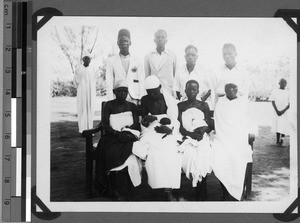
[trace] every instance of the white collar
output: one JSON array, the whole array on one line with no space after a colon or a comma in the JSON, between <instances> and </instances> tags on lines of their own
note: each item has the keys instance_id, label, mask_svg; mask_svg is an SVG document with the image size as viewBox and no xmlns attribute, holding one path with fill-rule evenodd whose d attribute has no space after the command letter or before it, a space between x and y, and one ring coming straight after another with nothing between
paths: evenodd
<instances>
[{"instance_id":1,"label":"white collar","mask_svg":"<svg viewBox=\"0 0 300 223\"><path fill-rule=\"evenodd\" d=\"M125 56L120 53L119 54L120 58L125 59L126 59L130 57L130 52L129 54Z\"/></svg>"}]
</instances>

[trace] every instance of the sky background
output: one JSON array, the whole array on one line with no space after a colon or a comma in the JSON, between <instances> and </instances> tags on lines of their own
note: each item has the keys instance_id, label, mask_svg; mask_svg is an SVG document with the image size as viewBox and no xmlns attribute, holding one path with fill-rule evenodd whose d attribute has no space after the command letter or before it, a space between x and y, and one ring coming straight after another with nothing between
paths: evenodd
<instances>
[{"instance_id":1,"label":"sky background","mask_svg":"<svg viewBox=\"0 0 300 223\"><path fill-rule=\"evenodd\" d=\"M159 29L165 29L168 35L168 41L166 47L174 52L177 56L181 65L185 63L184 56L184 50L187 45L192 44L198 48L198 63L208 68L213 68L223 63L222 52L222 47L224 43L230 42L236 45L238 55L237 60L244 63L254 66L259 65L265 61L273 61L283 56L290 58L291 66L296 66L296 34L286 23L283 19L279 18L195 18L191 17L187 18L154 17L62 17L54 17L38 31L38 64L44 75L50 75L54 80L58 77L65 79L72 79L73 75L67 60L55 41L51 37L54 27L61 28L65 26L71 27L74 30L80 31L82 25L94 26L99 29L97 44L94 54L101 54L106 55L110 52L118 53L117 40L117 34L120 29L125 28L130 31L132 44L130 48L130 53L140 58L142 63L146 54L155 48L154 37L154 33ZM99 56L94 58L91 64L95 66L103 64L103 57ZM53 71L53 69L60 70L60 76Z\"/></svg>"}]
</instances>

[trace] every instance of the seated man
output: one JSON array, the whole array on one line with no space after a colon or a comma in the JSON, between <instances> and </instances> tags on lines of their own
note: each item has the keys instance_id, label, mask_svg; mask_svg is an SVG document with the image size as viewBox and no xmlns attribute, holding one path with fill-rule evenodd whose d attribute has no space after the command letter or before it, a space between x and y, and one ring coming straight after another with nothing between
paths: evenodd
<instances>
[{"instance_id":1,"label":"seated man","mask_svg":"<svg viewBox=\"0 0 300 223\"><path fill-rule=\"evenodd\" d=\"M213 161L212 165L214 173L221 182L221 184L223 191L223 200L241 200L243 191L246 168L248 162L252 162L252 151L250 146L248 143L249 125L249 121L247 113L248 101L237 96L238 89L236 85L231 83L225 84L225 90L226 96L219 99L216 105L214 114L215 126L215 130L216 132L212 148L213 148Z\"/></svg>"},{"instance_id":2,"label":"seated man","mask_svg":"<svg viewBox=\"0 0 300 223\"><path fill-rule=\"evenodd\" d=\"M196 200L206 200L207 196L206 183L206 175L212 172L211 161L211 151L210 142L208 134L212 128L212 121L209 115L210 110L207 103L197 100L197 96L199 92L199 85L197 81L193 80L189 80L186 84L185 92L188 99L189 100L178 103L178 108L179 114L178 119L180 123L180 132L183 136L184 141L178 149L183 153L182 164L182 168L189 180L192 176L192 183L193 187L196 187Z\"/></svg>"},{"instance_id":3,"label":"seated man","mask_svg":"<svg viewBox=\"0 0 300 223\"><path fill-rule=\"evenodd\" d=\"M181 176L181 157L177 150L179 137L178 130L179 124L177 120L178 113L176 101L171 95L161 93L161 87L159 79L155 75L151 75L145 79L145 87L147 91L147 95L141 98L142 118L143 116L142 125L142 131L140 141L135 143L133 153L146 160L145 165L148 177L148 182L152 189L164 188L168 201L175 201L172 192L172 188L176 189L180 188Z\"/></svg>"},{"instance_id":4,"label":"seated man","mask_svg":"<svg viewBox=\"0 0 300 223\"><path fill-rule=\"evenodd\" d=\"M122 165L123 168L128 166L128 172L131 180L134 186L138 186L141 182L141 170L139 161L137 157L131 156L132 150L133 142L138 140L140 127L138 118L138 114L136 105L130 102L126 101L126 99L128 92L128 88L127 84L124 80L114 82L114 92L116 99L106 102L103 113L103 119L102 121L105 134L100 140L97 146L96 175L96 182L95 184L96 188L100 194L107 192L108 186L107 173L112 170L118 170L118 167ZM112 191L116 199L122 199L114 184L113 186ZM128 185L118 185L118 187L124 187ZM112 177L111 182L115 181L112 173Z\"/></svg>"}]
</instances>

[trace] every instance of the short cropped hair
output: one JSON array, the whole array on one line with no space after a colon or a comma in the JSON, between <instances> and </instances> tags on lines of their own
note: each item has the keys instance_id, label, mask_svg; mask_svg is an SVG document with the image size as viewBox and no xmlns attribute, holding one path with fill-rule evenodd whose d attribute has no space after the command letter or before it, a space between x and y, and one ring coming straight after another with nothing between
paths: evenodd
<instances>
[{"instance_id":1,"label":"short cropped hair","mask_svg":"<svg viewBox=\"0 0 300 223\"><path fill-rule=\"evenodd\" d=\"M187 89L188 85L189 85L193 83L196 84L198 89L199 89L199 83L195 80L191 79L193 80L190 80L186 82L186 86L185 86Z\"/></svg>"},{"instance_id":2,"label":"short cropped hair","mask_svg":"<svg viewBox=\"0 0 300 223\"><path fill-rule=\"evenodd\" d=\"M185 53L190 49L195 49L195 50L198 54L198 50L197 47L196 47L193 45L188 45L185 49Z\"/></svg>"},{"instance_id":3,"label":"short cropped hair","mask_svg":"<svg viewBox=\"0 0 300 223\"><path fill-rule=\"evenodd\" d=\"M158 34L158 33L162 33L160 32L164 33L164 34L167 38L167 34L165 30L164 29L160 29L156 31L154 35L155 38Z\"/></svg>"},{"instance_id":4,"label":"short cropped hair","mask_svg":"<svg viewBox=\"0 0 300 223\"><path fill-rule=\"evenodd\" d=\"M234 44L230 43L225 43L223 47L223 49L226 48L230 48L234 50L235 52L236 50L236 46L235 48Z\"/></svg>"}]
</instances>

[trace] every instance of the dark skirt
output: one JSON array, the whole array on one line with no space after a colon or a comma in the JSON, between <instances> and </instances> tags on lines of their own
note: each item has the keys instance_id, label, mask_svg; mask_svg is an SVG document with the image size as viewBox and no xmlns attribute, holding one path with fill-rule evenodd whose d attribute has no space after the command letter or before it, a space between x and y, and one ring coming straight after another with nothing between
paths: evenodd
<instances>
[{"instance_id":1,"label":"dark skirt","mask_svg":"<svg viewBox=\"0 0 300 223\"><path fill-rule=\"evenodd\" d=\"M116 136L112 135L104 135L100 140L97 146L96 151L96 157L97 155L96 164L96 180L95 184L96 188L100 194L104 194L108 192L108 180L107 173L112 169L122 165L128 158L132 154L133 141L125 142L120 142Z\"/></svg>"}]
</instances>

